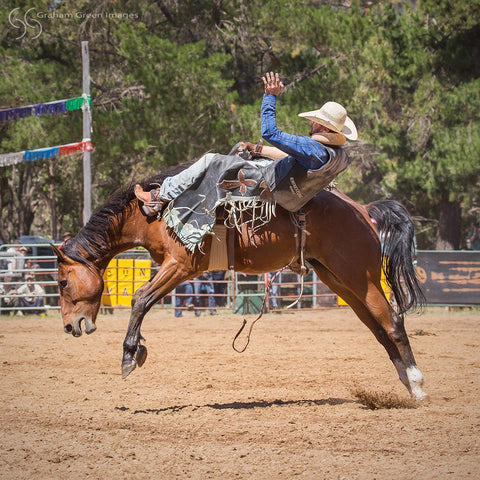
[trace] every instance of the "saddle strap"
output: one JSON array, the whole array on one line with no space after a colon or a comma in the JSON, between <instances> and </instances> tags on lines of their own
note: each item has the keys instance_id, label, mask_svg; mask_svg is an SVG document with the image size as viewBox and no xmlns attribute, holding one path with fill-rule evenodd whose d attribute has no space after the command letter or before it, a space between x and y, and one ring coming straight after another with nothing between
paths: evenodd
<instances>
[{"instance_id":1,"label":"saddle strap","mask_svg":"<svg viewBox=\"0 0 480 480\"><path fill-rule=\"evenodd\" d=\"M298 304L303 295L304 287L304 279L309 270L305 263L305 255L306 239L307 235L310 235L306 228L306 215L303 209L301 209L295 213L291 213L292 222L294 223L295 227L296 253L295 258L299 258L299 262L300 272L294 272L301 275L301 285L300 292L296 300L286 307L288 310ZM289 263L290 268L293 261ZM300 232L300 242L299 239L299 230Z\"/></svg>"},{"instance_id":2,"label":"saddle strap","mask_svg":"<svg viewBox=\"0 0 480 480\"><path fill-rule=\"evenodd\" d=\"M234 260L235 249L234 245L235 235L235 229L233 228L227 228L227 253L228 267L230 270L234 270Z\"/></svg>"},{"instance_id":3,"label":"saddle strap","mask_svg":"<svg viewBox=\"0 0 480 480\"><path fill-rule=\"evenodd\" d=\"M306 241L307 235L311 235L306 228L307 223L306 219L306 215L305 210L301 209L296 212L291 213L291 217L292 221L295 226L295 231L296 251L299 258L300 268L299 274L303 277L308 273L308 268L305 263L305 253Z\"/></svg>"},{"instance_id":4,"label":"saddle strap","mask_svg":"<svg viewBox=\"0 0 480 480\"><path fill-rule=\"evenodd\" d=\"M301 270L302 280L308 271L308 269L305 263L305 255L306 237L309 233L306 229L306 215L303 209L302 209L297 213L299 221L299 227L301 231L300 257L300 266Z\"/></svg>"}]
</instances>

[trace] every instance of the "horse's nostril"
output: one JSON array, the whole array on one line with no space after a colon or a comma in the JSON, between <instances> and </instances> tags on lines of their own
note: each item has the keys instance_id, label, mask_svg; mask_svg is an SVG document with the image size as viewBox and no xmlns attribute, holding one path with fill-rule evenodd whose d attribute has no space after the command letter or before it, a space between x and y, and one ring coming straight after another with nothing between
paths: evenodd
<instances>
[{"instance_id":1,"label":"horse's nostril","mask_svg":"<svg viewBox=\"0 0 480 480\"><path fill-rule=\"evenodd\" d=\"M69 324L65 326L64 325L64 329L65 333L70 334L72 332L73 328L73 326Z\"/></svg>"}]
</instances>

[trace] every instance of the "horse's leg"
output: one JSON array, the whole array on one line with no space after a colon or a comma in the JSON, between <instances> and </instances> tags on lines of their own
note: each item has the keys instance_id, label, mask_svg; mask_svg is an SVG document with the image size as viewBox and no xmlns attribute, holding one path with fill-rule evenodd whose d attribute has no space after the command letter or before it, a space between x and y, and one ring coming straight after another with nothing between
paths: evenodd
<instances>
[{"instance_id":1,"label":"horse's leg","mask_svg":"<svg viewBox=\"0 0 480 480\"><path fill-rule=\"evenodd\" d=\"M406 385L411 394L418 400L423 400L428 396L422 389L424 378L416 363L404 325L404 319L395 312L385 297L379 281L374 285L371 281L369 284L365 304L367 309L372 315L376 322L380 324L397 348L404 366L408 382Z\"/></svg>"},{"instance_id":2,"label":"horse's leg","mask_svg":"<svg viewBox=\"0 0 480 480\"><path fill-rule=\"evenodd\" d=\"M423 400L426 396L421 387L423 383L423 377L415 362L402 321L393 311L384 296L373 283L367 289L375 291L381 295L373 295L375 299L374 308L372 308L372 294L367 294L368 300L364 301L349 288L336 276L319 262L315 260L308 260L321 280L334 292L341 296L347 302L362 321L372 332L380 343L384 347L397 371L400 379L409 391L418 400ZM392 328L385 328L385 324L393 326L396 333L392 333ZM386 322L382 320L385 315L390 319Z\"/></svg>"},{"instance_id":3,"label":"horse's leg","mask_svg":"<svg viewBox=\"0 0 480 480\"><path fill-rule=\"evenodd\" d=\"M163 263L160 269L151 281L145 284L136 291L132 299L132 307L130 319L125 339L123 344L122 377L125 378L135 369L137 365L142 366L146 357L146 348L138 344L141 338L140 330L144 317L153 305L154 305L164 296L185 280L192 277L196 272L191 272L186 269L181 267L177 261L172 258Z\"/></svg>"}]
</instances>

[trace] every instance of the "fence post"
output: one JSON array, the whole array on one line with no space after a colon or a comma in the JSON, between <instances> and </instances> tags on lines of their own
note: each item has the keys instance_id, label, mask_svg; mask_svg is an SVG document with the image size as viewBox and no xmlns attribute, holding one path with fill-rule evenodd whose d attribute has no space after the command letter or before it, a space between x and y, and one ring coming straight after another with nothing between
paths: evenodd
<instances>
[{"instance_id":1,"label":"fence post","mask_svg":"<svg viewBox=\"0 0 480 480\"><path fill-rule=\"evenodd\" d=\"M89 56L89 52L88 41L82 41L82 75L84 106L83 111L83 138L82 142L91 142L91 111L88 107L88 100L85 99L85 95L90 97L90 79ZM89 148L84 148L83 159L84 194L84 202L83 221L84 225L87 223L91 215L91 152Z\"/></svg>"}]
</instances>

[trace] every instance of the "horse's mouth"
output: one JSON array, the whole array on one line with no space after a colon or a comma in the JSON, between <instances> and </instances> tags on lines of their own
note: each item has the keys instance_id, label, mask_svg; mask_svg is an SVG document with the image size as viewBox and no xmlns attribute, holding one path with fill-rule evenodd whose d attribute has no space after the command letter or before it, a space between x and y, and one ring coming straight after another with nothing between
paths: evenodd
<instances>
[{"instance_id":1,"label":"horse's mouth","mask_svg":"<svg viewBox=\"0 0 480 480\"><path fill-rule=\"evenodd\" d=\"M70 334L75 337L80 337L82 334L82 321L84 324L86 334L90 334L94 332L97 327L92 321L90 317L86 317L82 316L77 319L72 323L65 325L64 329L65 333Z\"/></svg>"}]
</instances>

